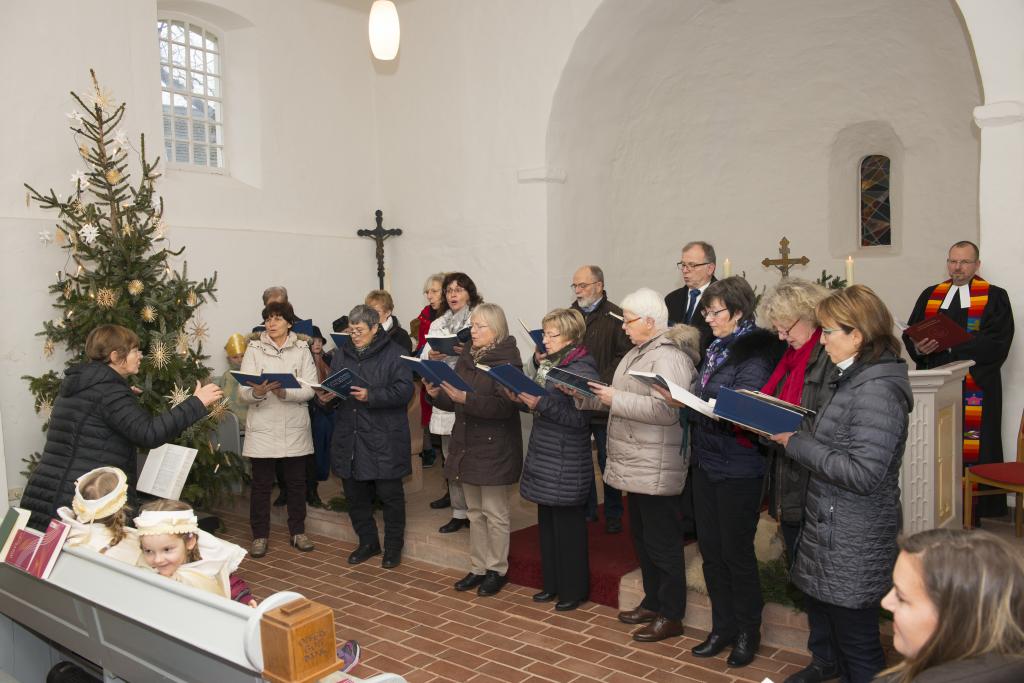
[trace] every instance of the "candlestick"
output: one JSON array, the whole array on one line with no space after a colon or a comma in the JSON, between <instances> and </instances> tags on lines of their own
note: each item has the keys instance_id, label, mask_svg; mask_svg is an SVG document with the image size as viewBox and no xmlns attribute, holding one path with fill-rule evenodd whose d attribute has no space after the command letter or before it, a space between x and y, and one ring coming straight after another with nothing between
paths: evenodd
<instances>
[{"instance_id":1,"label":"candlestick","mask_svg":"<svg viewBox=\"0 0 1024 683\"><path fill-rule=\"evenodd\" d=\"M723 265L724 275L726 277L730 277L732 273L731 262L730 258L726 258Z\"/></svg>"},{"instance_id":2,"label":"candlestick","mask_svg":"<svg viewBox=\"0 0 1024 683\"><path fill-rule=\"evenodd\" d=\"M848 257L845 263L845 272L846 276L847 286L854 285L854 260L852 256L848 256Z\"/></svg>"}]
</instances>

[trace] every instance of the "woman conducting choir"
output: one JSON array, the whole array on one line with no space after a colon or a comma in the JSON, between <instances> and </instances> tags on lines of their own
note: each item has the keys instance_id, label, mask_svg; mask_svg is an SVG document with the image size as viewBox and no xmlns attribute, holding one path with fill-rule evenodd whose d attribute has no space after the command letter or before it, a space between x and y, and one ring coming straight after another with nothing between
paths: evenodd
<instances>
[{"instance_id":1,"label":"woman conducting choir","mask_svg":"<svg viewBox=\"0 0 1024 683\"><path fill-rule=\"evenodd\" d=\"M899 341L892 335L893 319L887 308L869 287L855 285L829 295L815 309L822 327L821 342L837 369L831 380L835 387L832 397L820 407L810 430L775 435L772 440L785 447L786 455L810 470L803 529L798 540L791 581L808 597L806 606L811 634L808 641L829 638L842 679L858 683L869 681L886 666L879 634L877 604L890 588L901 516L899 475L913 400L905 362L899 358ZM817 672L804 670L792 680L811 680L800 676Z\"/></svg>"}]
</instances>

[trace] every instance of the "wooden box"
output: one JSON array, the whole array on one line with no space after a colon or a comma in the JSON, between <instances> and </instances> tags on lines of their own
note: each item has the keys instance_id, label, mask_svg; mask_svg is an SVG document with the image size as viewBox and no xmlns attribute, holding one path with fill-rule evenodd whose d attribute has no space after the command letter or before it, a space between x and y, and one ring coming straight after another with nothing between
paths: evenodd
<instances>
[{"instance_id":1,"label":"wooden box","mask_svg":"<svg viewBox=\"0 0 1024 683\"><path fill-rule=\"evenodd\" d=\"M342 662L336 658L335 629L332 610L324 605L300 598L265 613L261 620L261 637L264 665L263 677L272 683L312 683L341 668Z\"/></svg>"}]
</instances>

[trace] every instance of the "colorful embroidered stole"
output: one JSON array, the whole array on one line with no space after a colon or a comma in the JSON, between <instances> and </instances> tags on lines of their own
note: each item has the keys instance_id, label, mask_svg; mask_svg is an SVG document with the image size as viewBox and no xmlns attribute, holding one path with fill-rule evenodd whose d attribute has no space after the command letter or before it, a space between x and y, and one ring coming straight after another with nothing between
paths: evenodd
<instances>
[{"instance_id":1,"label":"colorful embroidered stole","mask_svg":"<svg viewBox=\"0 0 1024 683\"><path fill-rule=\"evenodd\" d=\"M969 371L965 378L963 388L963 460L965 464L978 462L980 447L983 393ZM988 301L989 283L979 277L974 277L969 285L970 297L970 305L967 315L967 331L973 335L979 331L981 318ZM925 309L925 319L934 317L938 312L952 284L951 279L937 285L930 296Z\"/></svg>"}]
</instances>

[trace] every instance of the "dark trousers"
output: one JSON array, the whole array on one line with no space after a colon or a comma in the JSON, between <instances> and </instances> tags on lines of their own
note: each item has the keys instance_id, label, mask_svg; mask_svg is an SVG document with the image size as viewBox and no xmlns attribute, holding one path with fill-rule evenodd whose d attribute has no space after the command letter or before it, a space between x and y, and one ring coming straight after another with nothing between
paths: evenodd
<instances>
[{"instance_id":1,"label":"dark trousers","mask_svg":"<svg viewBox=\"0 0 1024 683\"><path fill-rule=\"evenodd\" d=\"M303 491L303 499L306 495L317 491L318 482L317 465L316 453L302 457L305 463L304 468L305 473L304 477L306 484ZM276 482L280 491L285 495L288 490L284 470L284 465L280 461L284 459L279 459L275 467Z\"/></svg>"},{"instance_id":2,"label":"dark trousers","mask_svg":"<svg viewBox=\"0 0 1024 683\"><path fill-rule=\"evenodd\" d=\"M645 596L640 606L673 620L682 619L686 606L686 590L684 572L683 545L679 495L661 496L631 493L627 497L630 514L630 529L635 551L640 565Z\"/></svg>"},{"instance_id":3,"label":"dark trousers","mask_svg":"<svg viewBox=\"0 0 1024 683\"><path fill-rule=\"evenodd\" d=\"M808 648L815 660L826 666L835 665L836 661L835 649L832 644L832 640L828 630L820 629L816 631L812 629L809 634L808 641ZM786 559L790 568L795 558L797 540L801 527L801 523L787 522L780 522L780 527L784 540L787 554Z\"/></svg>"},{"instance_id":4,"label":"dark trousers","mask_svg":"<svg viewBox=\"0 0 1024 683\"><path fill-rule=\"evenodd\" d=\"M325 481L329 478L330 470L330 458L331 444L334 428L334 414L326 414L318 410L311 410L311 428L314 447L314 468L312 480L312 487L315 491L317 481Z\"/></svg>"},{"instance_id":5,"label":"dark trousers","mask_svg":"<svg viewBox=\"0 0 1024 683\"><path fill-rule=\"evenodd\" d=\"M344 493L349 505L349 514L353 527L359 538L360 545L380 545L377 526L373 513L373 503L375 495L383 505L384 537L384 550L400 551L403 547L406 516L404 491L401 479L359 481L346 477L343 481Z\"/></svg>"},{"instance_id":6,"label":"dark trousers","mask_svg":"<svg viewBox=\"0 0 1024 683\"><path fill-rule=\"evenodd\" d=\"M593 437L597 450L599 470L603 476L607 460L607 422L592 422L590 426L590 432ZM602 482L604 491L605 519L621 519L623 514L622 492ZM596 483L592 478L586 506L586 516L592 518L597 517L597 507L598 501Z\"/></svg>"},{"instance_id":7,"label":"dark trousers","mask_svg":"<svg viewBox=\"0 0 1024 683\"><path fill-rule=\"evenodd\" d=\"M877 605L856 609L842 607L817 600L808 596L806 600L806 609L810 630L808 645L814 659L828 662L830 655L839 664L843 683L868 683L886 666L879 631L879 611ZM818 650L821 643L828 643L829 649L820 655Z\"/></svg>"},{"instance_id":8,"label":"dark trousers","mask_svg":"<svg viewBox=\"0 0 1024 683\"><path fill-rule=\"evenodd\" d=\"M544 591L558 595L561 601L585 600L589 592L589 565L587 531L584 506L556 506L538 505L537 510Z\"/></svg>"},{"instance_id":9,"label":"dark trousers","mask_svg":"<svg viewBox=\"0 0 1024 683\"><path fill-rule=\"evenodd\" d=\"M712 481L705 470L694 466L693 495L698 543L703 559L703 571L712 607L713 632L726 637L731 637L740 632L755 633L759 631L763 605L754 542L762 496L763 477Z\"/></svg>"},{"instance_id":10,"label":"dark trousers","mask_svg":"<svg viewBox=\"0 0 1024 683\"><path fill-rule=\"evenodd\" d=\"M250 497L250 522L254 538L267 538L270 530L270 498L275 476L275 468L280 466L287 495L288 527L290 535L304 533L304 523L306 515L306 468L307 456L276 458L251 458L252 474Z\"/></svg>"}]
</instances>

